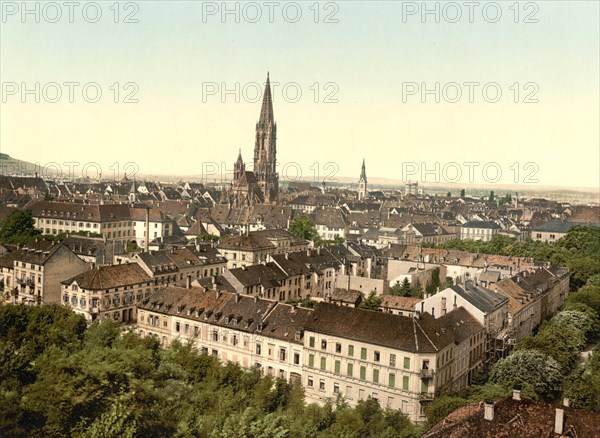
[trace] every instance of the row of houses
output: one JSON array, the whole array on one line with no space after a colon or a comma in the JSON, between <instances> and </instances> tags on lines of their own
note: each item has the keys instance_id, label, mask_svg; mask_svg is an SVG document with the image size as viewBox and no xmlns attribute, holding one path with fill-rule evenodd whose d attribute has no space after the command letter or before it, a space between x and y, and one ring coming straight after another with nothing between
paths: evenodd
<instances>
[{"instance_id":1,"label":"row of houses","mask_svg":"<svg viewBox=\"0 0 600 438\"><path fill-rule=\"evenodd\" d=\"M199 351L218 357L223 362L230 361L275 377L302 382L308 402L323 403L341 396L352 406L369 397L378 399L382 405L394 409L400 409L416 422L424 421L425 406L443 388L459 389L466 386L483 365L485 336L484 327L463 308L459 308L437 319L426 313L416 318L340 306L324 302L318 303L314 310L247 295L223 291L169 286L163 288L138 304L138 331L141 336L154 336L167 346L175 340L192 342Z\"/></svg>"}]
</instances>

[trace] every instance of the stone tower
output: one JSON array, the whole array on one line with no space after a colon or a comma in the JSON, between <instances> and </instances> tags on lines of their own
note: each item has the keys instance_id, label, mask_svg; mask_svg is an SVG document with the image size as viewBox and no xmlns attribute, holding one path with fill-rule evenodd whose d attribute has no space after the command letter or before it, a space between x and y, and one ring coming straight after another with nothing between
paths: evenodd
<instances>
[{"instance_id":1,"label":"stone tower","mask_svg":"<svg viewBox=\"0 0 600 438\"><path fill-rule=\"evenodd\" d=\"M276 166L276 124L274 120L272 99L269 75L268 73L263 98L262 106L259 120L256 126L256 132L254 156L254 167L253 171L260 189L263 194L264 202L269 203L276 202L278 197L278 176Z\"/></svg>"},{"instance_id":2,"label":"stone tower","mask_svg":"<svg viewBox=\"0 0 600 438\"><path fill-rule=\"evenodd\" d=\"M358 198L360 200L365 200L367 197L367 179L366 172L365 161L363 158L361 173L359 181Z\"/></svg>"},{"instance_id":3,"label":"stone tower","mask_svg":"<svg viewBox=\"0 0 600 438\"><path fill-rule=\"evenodd\" d=\"M237 160L234 164L234 179L235 181L239 180L242 175L245 171L245 165L243 161L241 153L241 149L240 149Z\"/></svg>"}]
</instances>

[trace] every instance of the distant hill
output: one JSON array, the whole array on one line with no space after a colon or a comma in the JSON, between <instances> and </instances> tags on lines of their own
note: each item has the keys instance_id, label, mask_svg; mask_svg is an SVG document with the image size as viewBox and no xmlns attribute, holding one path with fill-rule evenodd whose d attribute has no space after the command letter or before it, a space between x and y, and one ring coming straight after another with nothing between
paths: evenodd
<instances>
[{"instance_id":1,"label":"distant hill","mask_svg":"<svg viewBox=\"0 0 600 438\"><path fill-rule=\"evenodd\" d=\"M52 168L42 171L43 168L37 166L33 163L13 158L7 154L3 153L0 153L0 175L35 175L36 172L45 176L51 176L55 174L56 170Z\"/></svg>"}]
</instances>

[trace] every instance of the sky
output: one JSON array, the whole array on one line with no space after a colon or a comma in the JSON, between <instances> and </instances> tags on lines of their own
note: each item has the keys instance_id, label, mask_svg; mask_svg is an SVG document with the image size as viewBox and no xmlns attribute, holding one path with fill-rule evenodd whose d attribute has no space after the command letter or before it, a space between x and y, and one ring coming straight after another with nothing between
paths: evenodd
<instances>
[{"instance_id":1,"label":"sky","mask_svg":"<svg viewBox=\"0 0 600 438\"><path fill-rule=\"evenodd\" d=\"M359 176L363 158L369 179L386 178L426 183L525 184L536 186L598 187L600 178L599 99L599 1L477 2L394 2L390 1L282 2L204 2L200 1L74 2L72 7L62 2L1 2L0 73L2 88L0 115L0 151L25 161L60 164L64 175L83 173L93 177L99 167L104 177L127 173L192 175L210 180L214 174L231 172L239 149L246 160L251 160L263 86L268 71L273 88L280 179L292 181L301 176L317 182Z\"/></svg>"}]
</instances>

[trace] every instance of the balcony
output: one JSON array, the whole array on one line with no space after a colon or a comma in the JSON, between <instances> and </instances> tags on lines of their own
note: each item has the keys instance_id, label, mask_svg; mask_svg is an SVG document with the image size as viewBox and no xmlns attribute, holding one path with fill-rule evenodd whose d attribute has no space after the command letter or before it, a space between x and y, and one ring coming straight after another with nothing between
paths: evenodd
<instances>
[{"instance_id":1,"label":"balcony","mask_svg":"<svg viewBox=\"0 0 600 438\"><path fill-rule=\"evenodd\" d=\"M423 378L429 379L434 377L434 370L430 369L421 369L420 372L420 377Z\"/></svg>"},{"instance_id":2,"label":"balcony","mask_svg":"<svg viewBox=\"0 0 600 438\"><path fill-rule=\"evenodd\" d=\"M434 393L432 392L421 392L419 395L419 401L424 402L429 401L433 401L434 397Z\"/></svg>"},{"instance_id":3,"label":"balcony","mask_svg":"<svg viewBox=\"0 0 600 438\"><path fill-rule=\"evenodd\" d=\"M32 278L28 278L25 280L25 284L31 288L34 287L35 284L33 279Z\"/></svg>"}]
</instances>

